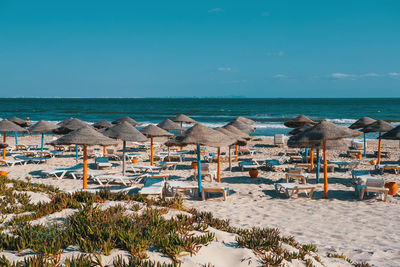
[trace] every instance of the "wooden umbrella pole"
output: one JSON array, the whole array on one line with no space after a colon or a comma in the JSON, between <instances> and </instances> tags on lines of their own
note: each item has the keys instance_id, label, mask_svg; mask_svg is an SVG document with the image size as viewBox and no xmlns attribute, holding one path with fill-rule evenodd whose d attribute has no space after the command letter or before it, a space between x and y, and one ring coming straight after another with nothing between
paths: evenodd
<instances>
[{"instance_id":1,"label":"wooden umbrella pole","mask_svg":"<svg viewBox=\"0 0 400 267\"><path fill-rule=\"evenodd\" d=\"M229 146L229 170L232 171L231 156L231 146Z\"/></svg>"},{"instance_id":2,"label":"wooden umbrella pole","mask_svg":"<svg viewBox=\"0 0 400 267\"><path fill-rule=\"evenodd\" d=\"M366 157L366 133L363 134L364 140L364 157Z\"/></svg>"},{"instance_id":3,"label":"wooden umbrella pole","mask_svg":"<svg viewBox=\"0 0 400 267\"><path fill-rule=\"evenodd\" d=\"M236 145L235 148L236 162L238 162L238 145Z\"/></svg>"},{"instance_id":4,"label":"wooden umbrella pole","mask_svg":"<svg viewBox=\"0 0 400 267\"><path fill-rule=\"evenodd\" d=\"M378 156L377 163L379 166L381 159L381 131L379 131L379 135L378 146Z\"/></svg>"},{"instance_id":5,"label":"wooden umbrella pole","mask_svg":"<svg viewBox=\"0 0 400 267\"><path fill-rule=\"evenodd\" d=\"M310 171L313 171L314 167L314 151L311 147L310 154Z\"/></svg>"},{"instance_id":6,"label":"wooden umbrella pole","mask_svg":"<svg viewBox=\"0 0 400 267\"><path fill-rule=\"evenodd\" d=\"M220 154L220 147L218 147L218 149L217 154L218 152L217 159L217 180L219 184L221 181L221 169Z\"/></svg>"},{"instance_id":7,"label":"wooden umbrella pole","mask_svg":"<svg viewBox=\"0 0 400 267\"><path fill-rule=\"evenodd\" d=\"M153 136L150 137L151 141L151 157L150 155L151 166L153 166Z\"/></svg>"},{"instance_id":8,"label":"wooden umbrella pole","mask_svg":"<svg viewBox=\"0 0 400 267\"><path fill-rule=\"evenodd\" d=\"M326 144L326 140L323 140L323 144L324 166L324 198L328 199L328 188L327 165L327 157Z\"/></svg>"},{"instance_id":9,"label":"wooden umbrella pole","mask_svg":"<svg viewBox=\"0 0 400 267\"><path fill-rule=\"evenodd\" d=\"M126 149L126 142L124 139L123 144L123 176L125 176L126 162L126 155L125 157Z\"/></svg>"},{"instance_id":10,"label":"wooden umbrella pole","mask_svg":"<svg viewBox=\"0 0 400 267\"><path fill-rule=\"evenodd\" d=\"M85 144L83 147L83 189L87 189L87 147Z\"/></svg>"},{"instance_id":11,"label":"wooden umbrella pole","mask_svg":"<svg viewBox=\"0 0 400 267\"><path fill-rule=\"evenodd\" d=\"M200 149L200 145L197 144L197 169L198 175L197 173L198 183L198 190L199 196L201 196L202 190L202 185L201 168L201 162Z\"/></svg>"},{"instance_id":12,"label":"wooden umbrella pole","mask_svg":"<svg viewBox=\"0 0 400 267\"><path fill-rule=\"evenodd\" d=\"M42 133L41 136L41 150L43 153L44 147L44 133Z\"/></svg>"},{"instance_id":13,"label":"wooden umbrella pole","mask_svg":"<svg viewBox=\"0 0 400 267\"><path fill-rule=\"evenodd\" d=\"M180 125L181 129L180 132L181 136L183 134L183 130L182 125L183 127L183 123L181 120ZM181 145L180 149L180 152L183 152L183 147Z\"/></svg>"},{"instance_id":14,"label":"wooden umbrella pole","mask_svg":"<svg viewBox=\"0 0 400 267\"><path fill-rule=\"evenodd\" d=\"M6 156L6 148L3 148L3 160L5 160ZM3 132L3 143L6 143L6 132Z\"/></svg>"},{"instance_id":15,"label":"wooden umbrella pole","mask_svg":"<svg viewBox=\"0 0 400 267\"><path fill-rule=\"evenodd\" d=\"M103 146L103 158L106 154L106 146Z\"/></svg>"},{"instance_id":16,"label":"wooden umbrella pole","mask_svg":"<svg viewBox=\"0 0 400 267\"><path fill-rule=\"evenodd\" d=\"M318 185L319 181L320 167L320 156L319 149L317 149L317 158L316 156L317 163L316 178L316 182Z\"/></svg>"}]
</instances>

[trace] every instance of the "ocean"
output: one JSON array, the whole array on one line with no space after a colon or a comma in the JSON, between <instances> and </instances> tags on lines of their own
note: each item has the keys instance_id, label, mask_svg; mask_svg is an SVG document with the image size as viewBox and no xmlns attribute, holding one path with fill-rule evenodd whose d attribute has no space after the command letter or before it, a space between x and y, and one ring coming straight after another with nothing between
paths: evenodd
<instances>
[{"instance_id":1,"label":"ocean","mask_svg":"<svg viewBox=\"0 0 400 267\"><path fill-rule=\"evenodd\" d=\"M390 98L324 99L320 98L302 99L238 98L109 98L1 98L0 113L0 118L8 118L14 116L24 119L28 116L33 123L41 119L54 122L58 122L70 117L75 117L88 122L95 122L103 119L112 121L124 116L129 116L144 124L157 123L166 118L170 118L179 113L183 113L210 127L222 126L238 116L248 117L257 121L255 136L272 136L277 133L287 134L290 130L283 125L284 121L299 115L304 114L315 120L325 119L343 126L348 126L360 117L365 116L389 121L396 125L400 123L400 98ZM374 138L373 134L369 137Z\"/></svg>"}]
</instances>

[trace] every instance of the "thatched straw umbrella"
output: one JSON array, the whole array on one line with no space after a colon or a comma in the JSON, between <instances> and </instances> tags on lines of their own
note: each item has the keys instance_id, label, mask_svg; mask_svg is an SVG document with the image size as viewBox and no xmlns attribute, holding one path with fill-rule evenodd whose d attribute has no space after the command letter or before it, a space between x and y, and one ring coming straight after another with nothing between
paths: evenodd
<instances>
[{"instance_id":1,"label":"thatched straw umbrella","mask_svg":"<svg viewBox=\"0 0 400 267\"><path fill-rule=\"evenodd\" d=\"M35 124L28 129L30 133L31 132L41 133L41 151L43 151L44 141L44 133L53 131L54 130L58 128L59 128L59 126L43 120L41 120Z\"/></svg>"},{"instance_id":2,"label":"thatched straw umbrella","mask_svg":"<svg viewBox=\"0 0 400 267\"><path fill-rule=\"evenodd\" d=\"M218 148L219 147L232 145L236 140L222 133L215 130L209 128L199 123L186 130L184 134L176 137L172 140L167 142L166 145L197 145L197 158L198 166L197 164L198 176L198 182L199 194L201 194L201 167L200 146L209 146Z\"/></svg>"},{"instance_id":3,"label":"thatched straw umbrella","mask_svg":"<svg viewBox=\"0 0 400 267\"><path fill-rule=\"evenodd\" d=\"M387 132L381 136L381 139L396 140L400 140L400 125Z\"/></svg>"},{"instance_id":4,"label":"thatched straw umbrella","mask_svg":"<svg viewBox=\"0 0 400 267\"><path fill-rule=\"evenodd\" d=\"M158 124L157 125L158 127L167 131L175 130L179 130L182 131L183 129L183 128L173 121L169 119L166 119L164 120ZM181 133L182 135L182 132Z\"/></svg>"},{"instance_id":5,"label":"thatched straw umbrella","mask_svg":"<svg viewBox=\"0 0 400 267\"><path fill-rule=\"evenodd\" d=\"M106 120L102 120L100 121L99 121L93 124L92 126L96 128L97 129L102 129L112 127L113 125L112 123Z\"/></svg>"},{"instance_id":6,"label":"thatched straw umbrella","mask_svg":"<svg viewBox=\"0 0 400 267\"><path fill-rule=\"evenodd\" d=\"M374 132L379 132L378 150L377 160L377 164L380 164L381 158L381 133L383 132L387 132L393 129L394 127L393 125L383 120L376 120L376 121L368 125L361 129L361 131L365 133Z\"/></svg>"},{"instance_id":7,"label":"thatched straw umbrella","mask_svg":"<svg viewBox=\"0 0 400 267\"><path fill-rule=\"evenodd\" d=\"M55 130L53 130L54 133L59 134L67 134L78 129L89 125L85 122L76 118L70 118L63 121L58 124L60 127ZM76 160L80 159L79 158L79 151L78 146L77 144L75 148L76 150Z\"/></svg>"},{"instance_id":8,"label":"thatched straw umbrella","mask_svg":"<svg viewBox=\"0 0 400 267\"><path fill-rule=\"evenodd\" d=\"M252 125L256 124L256 121L253 120L248 118L242 117L238 116L240 117L236 117L235 120L237 120L247 124Z\"/></svg>"},{"instance_id":9,"label":"thatched straw umbrella","mask_svg":"<svg viewBox=\"0 0 400 267\"><path fill-rule=\"evenodd\" d=\"M307 123L314 125L318 123L316 122L304 115L300 115L288 121L284 122L284 125L289 128L296 128L302 126Z\"/></svg>"},{"instance_id":10,"label":"thatched straw umbrella","mask_svg":"<svg viewBox=\"0 0 400 267\"><path fill-rule=\"evenodd\" d=\"M253 126L236 119L228 123L228 125L231 125L248 134L255 131L255 127L253 127Z\"/></svg>"},{"instance_id":11,"label":"thatched straw umbrella","mask_svg":"<svg viewBox=\"0 0 400 267\"><path fill-rule=\"evenodd\" d=\"M62 126L70 121L74 119L75 118L70 117L70 118L64 120L57 123L57 125Z\"/></svg>"},{"instance_id":12,"label":"thatched straw umbrella","mask_svg":"<svg viewBox=\"0 0 400 267\"><path fill-rule=\"evenodd\" d=\"M250 140L251 138L248 133L244 132L240 130L234 126L229 124L226 125L222 127L222 128L226 129L231 132L241 137L245 140ZM235 157L236 155L235 161L238 162L238 144L236 144L235 147Z\"/></svg>"},{"instance_id":13,"label":"thatched straw umbrella","mask_svg":"<svg viewBox=\"0 0 400 267\"><path fill-rule=\"evenodd\" d=\"M22 127L29 127L30 125L31 124L27 121L19 118L15 116L8 119L8 120Z\"/></svg>"},{"instance_id":14,"label":"thatched straw umbrella","mask_svg":"<svg viewBox=\"0 0 400 267\"><path fill-rule=\"evenodd\" d=\"M216 130L222 133L235 139L237 141L233 144L237 145L244 146L247 144L246 138L245 140L242 135L238 134L237 134L226 129L221 127L217 127L213 130ZM229 168L230 172L232 170L231 157L231 148L232 146L230 144L229 149ZM220 161L220 148L218 148L218 161ZM234 127L233 125L232 127Z\"/></svg>"},{"instance_id":15,"label":"thatched straw umbrella","mask_svg":"<svg viewBox=\"0 0 400 267\"><path fill-rule=\"evenodd\" d=\"M327 168L327 164L326 145L328 140L337 140L349 137L355 137L360 135L363 133L343 127L326 121L323 121L308 129L307 129L295 136L291 137L291 139L299 143L306 145L322 144L323 149L324 161L324 197L327 198L328 196L328 185Z\"/></svg>"},{"instance_id":16,"label":"thatched straw umbrella","mask_svg":"<svg viewBox=\"0 0 400 267\"><path fill-rule=\"evenodd\" d=\"M189 117L183 114L178 114L174 118L170 119L174 122L180 122L180 128L181 126L180 133L181 135L183 132L183 123L189 124L193 123L197 122L196 121ZM182 153L183 149L182 146L180 149Z\"/></svg>"},{"instance_id":17,"label":"thatched straw umbrella","mask_svg":"<svg viewBox=\"0 0 400 267\"><path fill-rule=\"evenodd\" d=\"M150 138L151 146L150 160L150 164L153 166L154 163L153 158L154 157L153 150L153 138L156 137L170 137L174 135L161 128L155 125L151 124L150 124L140 130L141 133L149 138Z\"/></svg>"},{"instance_id":18,"label":"thatched straw umbrella","mask_svg":"<svg viewBox=\"0 0 400 267\"><path fill-rule=\"evenodd\" d=\"M6 133L9 132L27 132L27 130L12 122L7 120L4 120L0 121L0 132L3 132L3 142L6 143ZM6 150L4 147L3 152L3 159L5 159L6 154Z\"/></svg>"},{"instance_id":19,"label":"thatched straw umbrella","mask_svg":"<svg viewBox=\"0 0 400 267\"><path fill-rule=\"evenodd\" d=\"M122 140L123 142L123 175L125 175L125 157L126 145L126 141L139 142L143 142L147 140L147 138L129 123L125 121L123 122L118 124L104 130L103 133L105 135L112 138Z\"/></svg>"},{"instance_id":20,"label":"thatched straw umbrella","mask_svg":"<svg viewBox=\"0 0 400 267\"><path fill-rule=\"evenodd\" d=\"M123 122L127 122L133 126L137 126L141 124L135 121L135 120L128 116L125 116L121 118L112 122L112 124L118 124Z\"/></svg>"},{"instance_id":21,"label":"thatched straw umbrella","mask_svg":"<svg viewBox=\"0 0 400 267\"><path fill-rule=\"evenodd\" d=\"M70 145L74 144L83 146L83 189L87 189L87 146L102 145L116 145L117 143L116 141L103 135L90 126L84 126L65 135L56 140L51 142L52 144L59 145Z\"/></svg>"},{"instance_id":22,"label":"thatched straw umbrella","mask_svg":"<svg viewBox=\"0 0 400 267\"><path fill-rule=\"evenodd\" d=\"M8 147L8 144L0 142L0 148L4 148Z\"/></svg>"},{"instance_id":23,"label":"thatched straw umbrella","mask_svg":"<svg viewBox=\"0 0 400 267\"><path fill-rule=\"evenodd\" d=\"M307 123L302 126L295 128L288 133L288 134L292 135L296 135L301 132L313 126L314 124Z\"/></svg>"},{"instance_id":24,"label":"thatched straw umbrella","mask_svg":"<svg viewBox=\"0 0 400 267\"><path fill-rule=\"evenodd\" d=\"M351 129L360 129L365 127L370 124L374 123L377 120L367 117L362 117L351 125L348 127ZM366 133L363 134L364 144L364 157L366 157Z\"/></svg>"}]
</instances>

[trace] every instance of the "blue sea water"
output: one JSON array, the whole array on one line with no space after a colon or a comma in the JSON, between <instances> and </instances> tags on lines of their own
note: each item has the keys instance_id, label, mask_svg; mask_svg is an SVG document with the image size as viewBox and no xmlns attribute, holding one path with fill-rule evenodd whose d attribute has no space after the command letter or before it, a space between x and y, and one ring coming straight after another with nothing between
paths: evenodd
<instances>
[{"instance_id":1,"label":"blue sea water","mask_svg":"<svg viewBox=\"0 0 400 267\"><path fill-rule=\"evenodd\" d=\"M221 126L238 116L244 116L258 121L255 135L264 136L271 136L276 133L286 133L291 130L282 125L284 121L300 114L304 114L315 120L326 119L344 126L348 126L362 116L368 116L377 119L382 119L396 123L400 121L400 99L396 98L322 99L317 98L307 99L273 99L259 98L255 99L247 98L131 98L97 98L93 99L85 98L2 98L0 108L0 118L8 118L14 116L24 119L28 116L32 122L42 119L57 122L70 117L75 117L88 122L94 122L104 119L111 121L124 116L129 116L145 125L149 123L157 123L166 118L170 118L179 113L183 113L202 123L212 127Z\"/></svg>"}]
</instances>

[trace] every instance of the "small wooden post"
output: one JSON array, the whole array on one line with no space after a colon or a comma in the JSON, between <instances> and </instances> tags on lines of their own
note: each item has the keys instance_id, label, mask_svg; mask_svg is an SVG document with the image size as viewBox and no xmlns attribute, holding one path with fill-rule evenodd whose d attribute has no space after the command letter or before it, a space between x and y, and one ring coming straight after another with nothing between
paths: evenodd
<instances>
[{"instance_id":1,"label":"small wooden post","mask_svg":"<svg viewBox=\"0 0 400 267\"><path fill-rule=\"evenodd\" d=\"M103 146L103 158L106 154L106 146Z\"/></svg>"},{"instance_id":2,"label":"small wooden post","mask_svg":"<svg viewBox=\"0 0 400 267\"><path fill-rule=\"evenodd\" d=\"M314 167L314 151L311 147L310 152L310 171L313 171Z\"/></svg>"},{"instance_id":3,"label":"small wooden post","mask_svg":"<svg viewBox=\"0 0 400 267\"><path fill-rule=\"evenodd\" d=\"M202 184L201 169L201 162L200 149L200 145L197 145L197 163L198 179L198 192L200 197L201 195L201 190L202 192L201 188Z\"/></svg>"},{"instance_id":4,"label":"small wooden post","mask_svg":"<svg viewBox=\"0 0 400 267\"><path fill-rule=\"evenodd\" d=\"M366 133L363 134L364 140L364 157L366 157Z\"/></svg>"},{"instance_id":5,"label":"small wooden post","mask_svg":"<svg viewBox=\"0 0 400 267\"><path fill-rule=\"evenodd\" d=\"M85 144L83 147L83 189L87 189L87 147Z\"/></svg>"},{"instance_id":6,"label":"small wooden post","mask_svg":"<svg viewBox=\"0 0 400 267\"><path fill-rule=\"evenodd\" d=\"M218 147L218 149L217 154L218 152L217 159L217 180L219 184L221 181L221 169L220 154L220 147Z\"/></svg>"},{"instance_id":7,"label":"small wooden post","mask_svg":"<svg viewBox=\"0 0 400 267\"><path fill-rule=\"evenodd\" d=\"M151 143L151 157L150 155L151 166L153 166L153 162L154 164L153 159L153 136L150 137Z\"/></svg>"},{"instance_id":8,"label":"small wooden post","mask_svg":"<svg viewBox=\"0 0 400 267\"><path fill-rule=\"evenodd\" d=\"M126 142L124 139L123 144L123 176L125 176L126 162L125 164L126 158L125 154L126 148Z\"/></svg>"},{"instance_id":9,"label":"small wooden post","mask_svg":"<svg viewBox=\"0 0 400 267\"><path fill-rule=\"evenodd\" d=\"M41 140L41 150L43 153L44 147L44 133L42 133Z\"/></svg>"},{"instance_id":10,"label":"small wooden post","mask_svg":"<svg viewBox=\"0 0 400 267\"><path fill-rule=\"evenodd\" d=\"M379 135L378 148L378 155L377 164L379 165L381 161L381 131L379 131Z\"/></svg>"},{"instance_id":11,"label":"small wooden post","mask_svg":"<svg viewBox=\"0 0 400 267\"><path fill-rule=\"evenodd\" d=\"M320 167L320 155L319 151L320 152L318 148L317 151L317 159L316 157L317 163L316 178L316 182L318 185L319 181Z\"/></svg>"},{"instance_id":12,"label":"small wooden post","mask_svg":"<svg viewBox=\"0 0 400 267\"><path fill-rule=\"evenodd\" d=\"M231 144L229 147L229 170L232 171L231 156Z\"/></svg>"},{"instance_id":13,"label":"small wooden post","mask_svg":"<svg viewBox=\"0 0 400 267\"><path fill-rule=\"evenodd\" d=\"M181 136L183 133L183 128L182 130L183 123L181 120L180 125L181 129L180 132ZM181 145L180 150L180 152L183 152L183 148Z\"/></svg>"},{"instance_id":14,"label":"small wooden post","mask_svg":"<svg viewBox=\"0 0 400 267\"><path fill-rule=\"evenodd\" d=\"M328 188L327 165L327 159L326 144L326 140L323 140L323 145L324 163L324 198L328 199Z\"/></svg>"},{"instance_id":15,"label":"small wooden post","mask_svg":"<svg viewBox=\"0 0 400 267\"><path fill-rule=\"evenodd\" d=\"M3 160L5 160L6 156L6 148L3 148ZM6 143L6 132L3 132L3 143Z\"/></svg>"},{"instance_id":16,"label":"small wooden post","mask_svg":"<svg viewBox=\"0 0 400 267\"><path fill-rule=\"evenodd\" d=\"M76 161L78 161L79 157L79 149L77 144L76 146Z\"/></svg>"},{"instance_id":17,"label":"small wooden post","mask_svg":"<svg viewBox=\"0 0 400 267\"><path fill-rule=\"evenodd\" d=\"M238 162L238 145L236 145L235 148L236 162Z\"/></svg>"},{"instance_id":18,"label":"small wooden post","mask_svg":"<svg viewBox=\"0 0 400 267\"><path fill-rule=\"evenodd\" d=\"M14 132L15 138L15 144L18 145L18 136L17 131Z\"/></svg>"}]
</instances>

